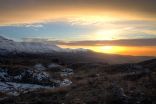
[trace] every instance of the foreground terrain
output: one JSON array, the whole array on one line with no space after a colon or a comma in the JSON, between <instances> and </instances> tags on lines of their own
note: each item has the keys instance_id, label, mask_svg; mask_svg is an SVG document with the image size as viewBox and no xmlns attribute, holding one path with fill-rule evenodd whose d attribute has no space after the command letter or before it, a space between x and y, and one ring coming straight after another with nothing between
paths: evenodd
<instances>
[{"instance_id":1,"label":"foreground terrain","mask_svg":"<svg viewBox=\"0 0 156 104\"><path fill-rule=\"evenodd\" d=\"M133 64L134 63L126 64L115 64L111 65L107 63L102 62L88 61L84 62L84 61L80 62L76 61L72 63L72 61L68 60L69 62L65 60L55 59L51 59L44 57L33 57L31 56L23 58L23 56L16 56L16 58L2 57L0 61L0 104L155 104L156 102L156 59L151 60L137 63Z\"/></svg>"}]
</instances>

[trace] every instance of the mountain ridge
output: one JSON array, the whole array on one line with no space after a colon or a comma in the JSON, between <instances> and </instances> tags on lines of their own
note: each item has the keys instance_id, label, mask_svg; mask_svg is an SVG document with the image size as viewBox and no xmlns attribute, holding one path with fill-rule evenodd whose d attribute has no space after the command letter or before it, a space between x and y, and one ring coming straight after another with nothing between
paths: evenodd
<instances>
[{"instance_id":1,"label":"mountain ridge","mask_svg":"<svg viewBox=\"0 0 156 104\"><path fill-rule=\"evenodd\" d=\"M58 46L54 44L39 42L18 42L5 38L1 36L0 37L0 54L13 53L46 53L61 52L67 52L82 51L88 51L85 49L74 49L76 50L70 49L65 49Z\"/></svg>"},{"instance_id":2,"label":"mountain ridge","mask_svg":"<svg viewBox=\"0 0 156 104\"><path fill-rule=\"evenodd\" d=\"M5 37L0 36L0 53L1 59L3 55L3 57L18 58L20 57L24 59L25 58L27 57L31 59L31 58L35 57L34 56L39 58L40 57L48 59L53 60L53 58L56 58L61 61L71 63L76 62L74 63L81 62L93 62L91 63L97 62L101 62L113 64L130 63L134 63L143 61L148 60L153 58L155 57L142 56L138 56L122 55L112 54L98 53L90 50L84 49L71 49L61 48L56 45L48 43L36 42L18 42L4 38Z\"/></svg>"}]
</instances>

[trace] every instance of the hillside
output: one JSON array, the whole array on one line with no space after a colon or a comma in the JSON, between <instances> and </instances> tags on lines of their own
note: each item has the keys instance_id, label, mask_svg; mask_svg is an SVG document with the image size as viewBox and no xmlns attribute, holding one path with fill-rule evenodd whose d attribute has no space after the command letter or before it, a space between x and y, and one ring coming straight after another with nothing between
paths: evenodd
<instances>
[{"instance_id":1,"label":"hillside","mask_svg":"<svg viewBox=\"0 0 156 104\"><path fill-rule=\"evenodd\" d=\"M1 88L0 90L1 94L0 103L3 104L36 104L40 103L45 104L63 104L61 103L68 104L84 104L82 103L91 104L93 103L100 104L155 104L156 90L155 86L156 84L156 75L155 64L153 64L152 68L150 67L150 63L156 63L155 62L155 59L139 63L133 64L132 63L128 64L124 64L108 65L110 64L96 62L92 63L82 63L64 64L59 65L56 61L54 62L42 61L37 59L32 61L34 63L29 63L30 60L28 59L21 63L15 59L16 63L10 62L12 60L7 60L7 63L1 63L0 66L1 70L0 75L0 80L1 80L0 84Z\"/></svg>"},{"instance_id":2,"label":"hillside","mask_svg":"<svg viewBox=\"0 0 156 104\"><path fill-rule=\"evenodd\" d=\"M69 64L75 62L75 63L88 62L100 62L112 64L130 63L134 63L143 61L148 60L153 58L155 57L139 56L128 56L112 54L97 53L90 50L82 49L69 49L61 48L53 44L38 42L18 42L4 38L5 37L0 37L0 54L1 60L4 60L7 58L12 59L16 58L18 59L22 59L24 62L24 59L28 59L29 58L33 60L36 57L41 60L44 58L47 60L51 60L56 59ZM3 58L4 56L4 59Z\"/></svg>"}]
</instances>

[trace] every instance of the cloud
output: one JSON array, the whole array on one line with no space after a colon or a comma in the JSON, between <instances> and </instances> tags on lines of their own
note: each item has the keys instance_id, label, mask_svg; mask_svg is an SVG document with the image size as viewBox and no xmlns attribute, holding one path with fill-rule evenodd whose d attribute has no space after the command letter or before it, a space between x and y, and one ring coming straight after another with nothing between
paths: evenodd
<instances>
[{"instance_id":1,"label":"cloud","mask_svg":"<svg viewBox=\"0 0 156 104\"><path fill-rule=\"evenodd\" d=\"M75 46L156 46L156 38L152 38L154 39L130 39L114 40L100 40L102 41L97 40L93 40L79 41L63 42L59 42L56 44L60 45Z\"/></svg>"},{"instance_id":2,"label":"cloud","mask_svg":"<svg viewBox=\"0 0 156 104\"><path fill-rule=\"evenodd\" d=\"M73 46L156 46L156 38L138 39L128 39L112 40L90 40L74 41L67 41L59 40L55 40L52 38L23 38L23 41L26 42L42 42L52 44L60 45Z\"/></svg>"},{"instance_id":3,"label":"cloud","mask_svg":"<svg viewBox=\"0 0 156 104\"><path fill-rule=\"evenodd\" d=\"M29 28L30 27L36 28L40 28L44 26L40 24L28 24L24 26Z\"/></svg>"},{"instance_id":4,"label":"cloud","mask_svg":"<svg viewBox=\"0 0 156 104\"><path fill-rule=\"evenodd\" d=\"M75 23L81 23L86 24L95 23L103 21L122 20L132 19L143 20L150 20L155 21L156 19L156 8L155 3L156 5L156 0L0 0L0 12L1 16L0 21L0 25L20 24L31 23L45 22L50 21L62 20L67 20L72 21L73 25Z\"/></svg>"}]
</instances>

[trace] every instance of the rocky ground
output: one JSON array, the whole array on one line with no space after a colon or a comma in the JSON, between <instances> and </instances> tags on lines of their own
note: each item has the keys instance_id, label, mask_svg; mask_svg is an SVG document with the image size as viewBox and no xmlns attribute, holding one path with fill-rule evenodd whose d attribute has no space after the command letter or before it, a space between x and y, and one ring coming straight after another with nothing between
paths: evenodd
<instances>
[{"instance_id":1,"label":"rocky ground","mask_svg":"<svg viewBox=\"0 0 156 104\"><path fill-rule=\"evenodd\" d=\"M156 104L156 63L155 59L139 63L132 64L121 64L111 65L104 63L97 62L91 63L77 63L63 64L50 61L46 62L40 59L34 61L30 64L28 59L25 63L20 63L18 59L17 62L8 62L8 60L0 63L0 104Z\"/></svg>"},{"instance_id":2,"label":"rocky ground","mask_svg":"<svg viewBox=\"0 0 156 104\"><path fill-rule=\"evenodd\" d=\"M5 93L7 95L12 95L17 96L21 94L33 91L39 89L51 89L57 87L62 87L70 85L72 83L68 78L69 76L73 74L73 70L68 68L66 68L60 65L52 63L48 64L50 65L45 66L41 64L37 64L33 66L16 66L16 68L13 68L9 66L3 65L1 65L0 72L0 91L1 93ZM52 74L53 72L53 76ZM55 74L55 78L54 76Z\"/></svg>"}]
</instances>

